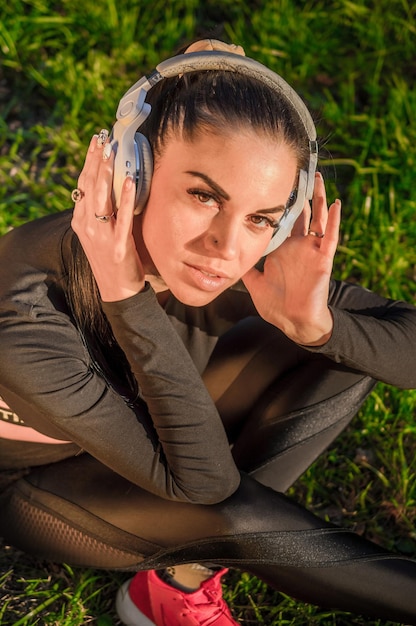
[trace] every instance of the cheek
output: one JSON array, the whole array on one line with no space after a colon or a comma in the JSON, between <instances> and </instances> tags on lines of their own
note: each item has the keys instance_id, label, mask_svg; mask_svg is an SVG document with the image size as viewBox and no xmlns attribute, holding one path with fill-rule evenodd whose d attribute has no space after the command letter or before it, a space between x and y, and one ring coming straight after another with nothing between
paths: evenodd
<instances>
[{"instance_id":1,"label":"cheek","mask_svg":"<svg viewBox=\"0 0 416 626\"><path fill-rule=\"evenodd\" d=\"M146 207L142 222L142 234L143 242L148 253L154 262L158 262L157 255L159 250L166 250L168 243L164 238L166 231L164 227L160 216L155 205L149 203Z\"/></svg>"},{"instance_id":2,"label":"cheek","mask_svg":"<svg viewBox=\"0 0 416 626\"><path fill-rule=\"evenodd\" d=\"M263 247L255 253L248 255L246 255L240 264L240 277L244 276L244 275L256 265L262 256L264 251L264 247Z\"/></svg>"},{"instance_id":3,"label":"cheek","mask_svg":"<svg viewBox=\"0 0 416 626\"><path fill-rule=\"evenodd\" d=\"M184 237L184 230L181 226L174 208L164 203L159 202L155 199L148 203L143 219L142 228L142 234L144 243L150 254L154 259L167 257L177 249Z\"/></svg>"},{"instance_id":4,"label":"cheek","mask_svg":"<svg viewBox=\"0 0 416 626\"><path fill-rule=\"evenodd\" d=\"M270 243L272 236L271 230L269 235L261 237L256 241L249 237L241 247L241 257L240 255L241 262L240 264L244 274L245 273L257 264L260 259L264 256L265 251Z\"/></svg>"}]
</instances>

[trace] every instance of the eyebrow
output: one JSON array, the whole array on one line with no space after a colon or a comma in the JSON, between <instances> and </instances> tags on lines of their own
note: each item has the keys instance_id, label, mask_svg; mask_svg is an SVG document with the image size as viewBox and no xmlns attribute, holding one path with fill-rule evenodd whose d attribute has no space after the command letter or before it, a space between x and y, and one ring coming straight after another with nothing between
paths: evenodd
<instances>
[{"instance_id":1,"label":"eyebrow","mask_svg":"<svg viewBox=\"0 0 416 626\"><path fill-rule=\"evenodd\" d=\"M231 199L228 193L223 189L214 181L207 175L203 173L194 171L186 171L185 173L201 179L215 191L219 195L223 198L228 201Z\"/></svg>"},{"instance_id":2,"label":"eyebrow","mask_svg":"<svg viewBox=\"0 0 416 626\"><path fill-rule=\"evenodd\" d=\"M199 178L205 182L209 186L220 196L224 199L228 201L231 199L230 195L220 186L207 175L203 173L195 171L186 171L185 173L195 177ZM258 210L255 214L273 214L286 211L286 207L284 205L280 205L272 208Z\"/></svg>"}]
</instances>

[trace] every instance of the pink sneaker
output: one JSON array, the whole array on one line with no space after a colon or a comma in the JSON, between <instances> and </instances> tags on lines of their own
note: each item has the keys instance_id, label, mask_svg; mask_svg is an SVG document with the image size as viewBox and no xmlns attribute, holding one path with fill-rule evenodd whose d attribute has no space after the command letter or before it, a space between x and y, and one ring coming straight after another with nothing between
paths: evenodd
<instances>
[{"instance_id":1,"label":"pink sneaker","mask_svg":"<svg viewBox=\"0 0 416 626\"><path fill-rule=\"evenodd\" d=\"M222 569L201 584L199 589L191 593L184 592L169 585L159 578L154 570L139 572L119 589L116 601L116 608L120 619L127 626L239 626L232 617L228 607L223 599L220 579L228 570Z\"/></svg>"}]
</instances>

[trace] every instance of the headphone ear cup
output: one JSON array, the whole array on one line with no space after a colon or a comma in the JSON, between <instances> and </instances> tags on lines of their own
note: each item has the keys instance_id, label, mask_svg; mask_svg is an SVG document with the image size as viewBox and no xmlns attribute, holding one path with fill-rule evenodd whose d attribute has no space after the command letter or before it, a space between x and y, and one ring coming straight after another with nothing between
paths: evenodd
<instances>
[{"instance_id":1,"label":"headphone ear cup","mask_svg":"<svg viewBox=\"0 0 416 626\"><path fill-rule=\"evenodd\" d=\"M138 176L137 183L136 204L134 212L135 215L139 214L143 211L149 196L153 171L153 157L151 147L147 138L142 134L137 132L134 139L137 149L137 156L138 160L137 167Z\"/></svg>"},{"instance_id":2,"label":"headphone ear cup","mask_svg":"<svg viewBox=\"0 0 416 626\"><path fill-rule=\"evenodd\" d=\"M299 173L299 177L296 200L289 210L285 214L281 219L278 229L275 233L264 253L266 255L272 252L284 242L290 234L296 221L303 211L307 196L306 194L309 187L308 181L310 175L314 176L314 171L309 173L301 169Z\"/></svg>"}]
</instances>

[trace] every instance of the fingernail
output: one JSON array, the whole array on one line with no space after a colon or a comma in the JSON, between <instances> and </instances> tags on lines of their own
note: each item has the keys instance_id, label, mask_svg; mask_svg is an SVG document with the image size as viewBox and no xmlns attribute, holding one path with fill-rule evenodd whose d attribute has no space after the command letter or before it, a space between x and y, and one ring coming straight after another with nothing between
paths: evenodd
<instances>
[{"instance_id":1,"label":"fingernail","mask_svg":"<svg viewBox=\"0 0 416 626\"><path fill-rule=\"evenodd\" d=\"M323 180L323 176L322 176L321 172L317 171L315 174L316 179L317 178L321 178L319 179Z\"/></svg>"},{"instance_id":2,"label":"fingernail","mask_svg":"<svg viewBox=\"0 0 416 626\"><path fill-rule=\"evenodd\" d=\"M104 148L102 157L104 161L108 160L110 158L112 150L112 145L111 143L107 143Z\"/></svg>"},{"instance_id":3,"label":"fingernail","mask_svg":"<svg viewBox=\"0 0 416 626\"><path fill-rule=\"evenodd\" d=\"M106 144L109 134L108 130L105 129L101 129L98 135L97 140L97 144L98 146L102 146L105 144Z\"/></svg>"},{"instance_id":4,"label":"fingernail","mask_svg":"<svg viewBox=\"0 0 416 626\"><path fill-rule=\"evenodd\" d=\"M127 175L125 181L125 188L126 190L130 190L133 185L133 178L131 175Z\"/></svg>"}]
</instances>

